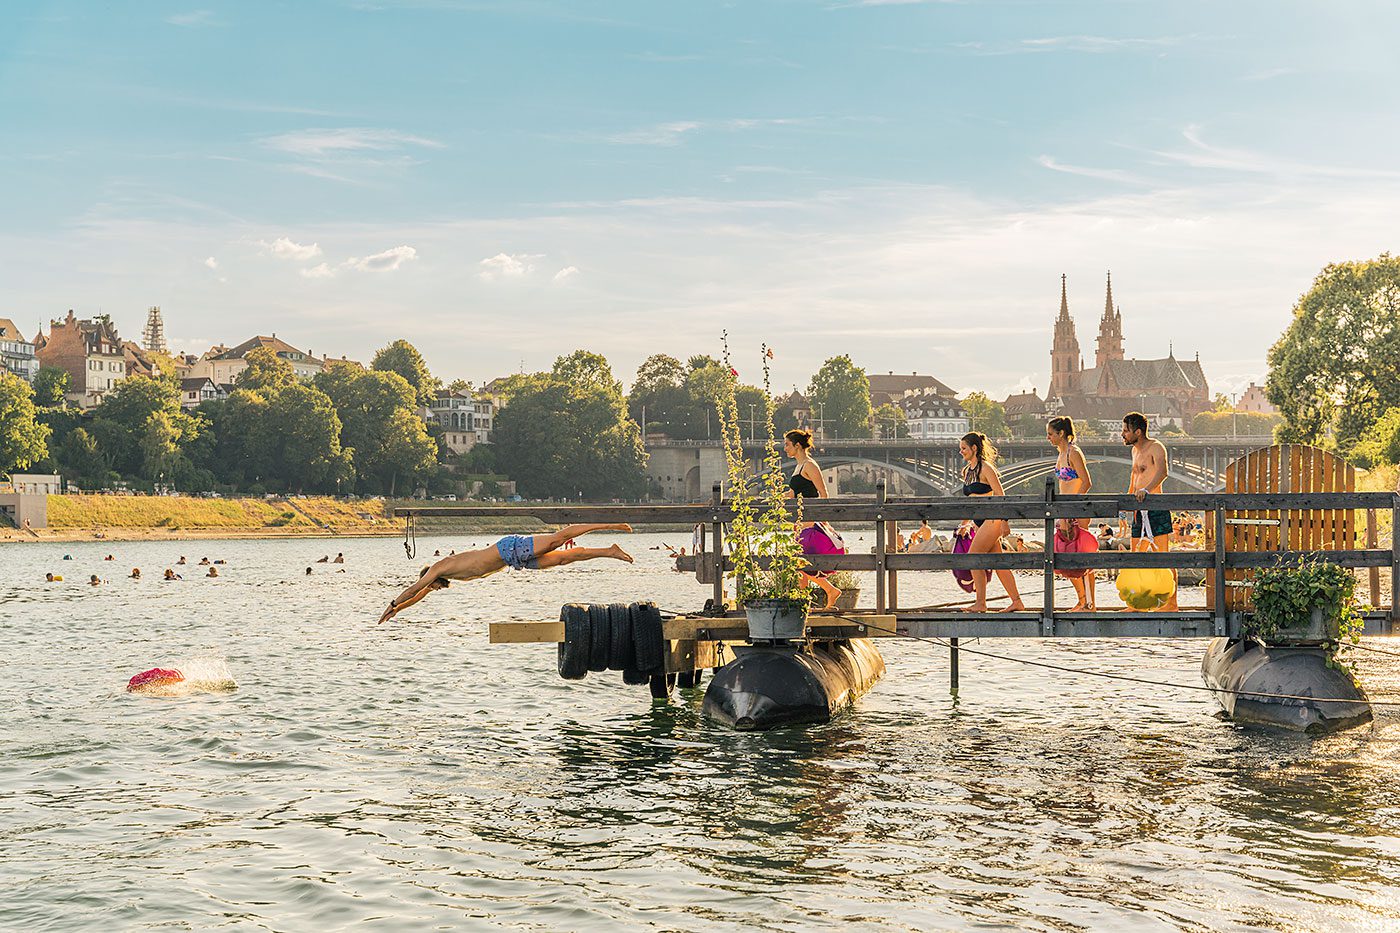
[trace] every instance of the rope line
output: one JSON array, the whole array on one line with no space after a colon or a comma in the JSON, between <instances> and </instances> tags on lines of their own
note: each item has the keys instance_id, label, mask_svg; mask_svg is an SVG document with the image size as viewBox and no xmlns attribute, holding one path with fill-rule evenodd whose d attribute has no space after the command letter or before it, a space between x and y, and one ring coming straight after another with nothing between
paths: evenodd
<instances>
[{"instance_id":1,"label":"rope line","mask_svg":"<svg viewBox=\"0 0 1400 933\"><path fill-rule=\"evenodd\" d=\"M1200 685L1181 684L1158 681L1133 676L1068 667L1051 663L1007 656L965 647L960 644L956 649L985 657L1069 673L1177 689L1232 694L1238 696L1269 699L1305 701L1315 703L1349 703L1368 702L1373 706L1400 707L1400 701L1368 700L1358 700L1244 691ZM954 646L939 638L926 638L883 628L866 622L868 628L892 635L952 649Z\"/></svg>"}]
</instances>

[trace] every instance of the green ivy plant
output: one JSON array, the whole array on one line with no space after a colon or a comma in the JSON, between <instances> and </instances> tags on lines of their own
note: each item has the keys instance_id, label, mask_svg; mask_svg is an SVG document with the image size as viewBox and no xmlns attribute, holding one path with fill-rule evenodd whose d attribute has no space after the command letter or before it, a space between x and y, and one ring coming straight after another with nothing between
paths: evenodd
<instances>
[{"instance_id":1,"label":"green ivy plant","mask_svg":"<svg viewBox=\"0 0 1400 933\"><path fill-rule=\"evenodd\" d=\"M1346 669L1335 655L1343 644L1357 644L1364 629L1363 613L1368 608L1355 598L1356 578L1352 569L1327 561L1305 558L1295 563L1281 563L1257 572L1254 578L1251 597L1253 610L1246 622L1246 633L1267 643L1276 638L1282 630L1307 625L1314 609L1320 609L1324 617L1337 619L1337 638L1326 642L1329 664Z\"/></svg>"},{"instance_id":2,"label":"green ivy plant","mask_svg":"<svg viewBox=\"0 0 1400 933\"><path fill-rule=\"evenodd\" d=\"M789 510L780 452L775 436L767 345L763 346L766 452L760 476L750 477L742 443L736 395L737 372L732 366L726 331L723 337L723 362L725 374L717 399L734 518L729 529L730 559L734 568L736 598L741 602L762 599L805 599L807 587L800 573L806 562L794 532L794 519ZM801 522L802 500L796 498L796 521Z\"/></svg>"}]
</instances>

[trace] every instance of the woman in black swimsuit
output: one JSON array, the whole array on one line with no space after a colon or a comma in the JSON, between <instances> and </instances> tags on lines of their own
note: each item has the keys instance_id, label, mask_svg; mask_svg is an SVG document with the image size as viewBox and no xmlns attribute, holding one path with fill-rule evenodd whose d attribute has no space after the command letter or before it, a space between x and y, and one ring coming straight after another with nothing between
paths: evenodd
<instances>
[{"instance_id":1,"label":"woman in black swimsuit","mask_svg":"<svg viewBox=\"0 0 1400 933\"><path fill-rule=\"evenodd\" d=\"M828 494L824 478L818 466L809 453L812 441L811 431L796 429L784 434L784 453L798 464L788 481L789 497L826 498ZM801 522L796 533L804 554L844 554L846 549L837 541L831 539L835 533L825 523ZM827 580L825 572L813 570L809 567L802 575L806 584L817 586L823 591L826 600L824 608L832 609L841 591Z\"/></svg>"},{"instance_id":2,"label":"woman in black swimsuit","mask_svg":"<svg viewBox=\"0 0 1400 933\"><path fill-rule=\"evenodd\" d=\"M960 440L960 451L965 461L963 495L968 496L1005 495L995 465L996 450L983 433L971 431ZM977 527L976 535L969 549L969 553L1001 553L1001 539L1009 533L1009 523L1002 519L986 519L973 522ZM1005 611L1021 611L1025 609L1020 597L1014 575L1011 570L999 569L995 573L1012 601ZM985 570L973 570L975 594L974 605L966 611L985 612L989 572Z\"/></svg>"}]
</instances>

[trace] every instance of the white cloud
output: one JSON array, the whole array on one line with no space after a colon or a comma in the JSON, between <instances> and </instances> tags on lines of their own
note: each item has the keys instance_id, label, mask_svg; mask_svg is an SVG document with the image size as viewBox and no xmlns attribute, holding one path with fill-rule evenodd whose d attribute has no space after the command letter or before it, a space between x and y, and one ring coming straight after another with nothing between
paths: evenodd
<instances>
[{"instance_id":1,"label":"white cloud","mask_svg":"<svg viewBox=\"0 0 1400 933\"><path fill-rule=\"evenodd\" d=\"M477 275L481 280L489 282L502 278L518 278L523 277L533 271L535 261L542 258L542 255L522 254L506 254L502 252L494 256L480 261L481 269Z\"/></svg>"},{"instance_id":2,"label":"white cloud","mask_svg":"<svg viewBox=\"0 0 1400 933\"><path fill-rule=\"evenodd\" d=\"M619 144L671 147L679 145L685 136L702 131L718 130L732 132L774 126L783 126L799 124L807 121L797 118L736 118L716 121L674 121L661 123L608 136L607 141Z\"/></svg>"},{"instance_id":3,"label":"white cloud","mask_svg":"<svg viewBox=\"0 0 1400 933\"><path fill-rule=\"evenodd\" d=\"M579 269L575 266L571 265L560 269L553 277L554 281L559 282L564 281L575 276L579 273Z\"/></svg>"},{"instance_id":4,"label":"white cloud","mask_svg":"<svg viewBox=\"0 0 1400 933\"><path fill-rule=\"evenodd\" d=\"M427 138L385 129L363 128L339 128L335 129L311 129L267 137L262 140L263 145L274 150L305 157L323 158L350 153L397 151L408 147L443 148L443 144Z\"/></svg>"},{"instance_id":5,"label":"white cloud","mask_svg":"<svg viewBox=\"0 0 1400 933\"><path fill-rule=\"evenodd\" d=\"M996 43L970 42L955 43L953 47L982 55L997 55L1030 54L1063 51L1097 54L1122 51L1162 49L1178 45L1185 41L1205 38L1198 36L1116 37L1092 35L1064 35L1023 39Z\"/></svg>"},{"instance_id":6,"label":"white cloud","mask_svg":"<svg viewBox=\"0 0 1400 933\"><path fill-rule=\"evenodd\" d=\"M1100 169L1073 165L1060 162L1049 155L1041 155L1037 160L1039 164L1048 169L1058 172L1101 180L1140 185L1151 184L1150 180L1134 173L1116 169Z\"/></svg>"},{"instance_id":7,"label":"white cloud","mask_svg":"<svg viewBox=\"0 0 1400 933\"><path fill-rule=\"evenodd\" d=\"M173 15L166 18L165 23L186 28L201 28L224 25L211 10L202 9Z\"/></svg>"},{"instance_id":8,"label":"white cloud","mask_svg":"<svg viewBox=\"0 0 1400 933\"><path fill-rule=\"evenodd\" d=\"M316 266L308 268L304 268L300 270L300 275L308 279L327 278L334 276L334 272L327 263L323 262Z\"/></svg>"},{"instance_id":9,"label":"white cloud","mask_svg":"<svg viewBox=\"0 0 1400 933\"><path fill-rule=\"evenodd\" d=\"M417 251L413 246L401 245L367 257L359 258L352 257L341 265L345 268L351 268L361 271L373 272L397 270L402 264L417 259Z\"/></svg>"},{"instance_id":10,"label":"white cloud","mask_svg":"<svg viewBox=\"0 0 1400 933\"><path fill-rule=\"evenodd\" d=\"M284 236L270 243L266 241L258 241L265 251L276 258L304 262L321 255L322 251L318 244L314 243L307 245L299 244Z\"/></svg>"},{"instance_id":11,"label":"white cloud","mask_svg":"<svg viewBox=\"0 0 1400 933\"><path fill-rule=\"evenodd\" d=\"M218 270L219 264L216 258L211 255L204 260L204 265L211 270Z\"/></svg>"}]
</instances>

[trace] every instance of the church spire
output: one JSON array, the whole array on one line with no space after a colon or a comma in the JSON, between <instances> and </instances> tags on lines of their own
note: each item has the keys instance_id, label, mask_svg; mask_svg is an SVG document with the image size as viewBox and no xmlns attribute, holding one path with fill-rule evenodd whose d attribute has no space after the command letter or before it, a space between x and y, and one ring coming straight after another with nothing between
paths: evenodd
<instances>
[{"instance_id":1,"label":"church spire","mask_svg":"<svg viewBox=\"0 0 1400 933\"><path fill-rule=\"evenodd\" d=\"M1069 312L1067 298L1067 276L1063 274L1059 314L1055 322L1052 349L1051 381L1048 391L1050 397L1062 397L1080 394L1080 374L1083 369L1080 347L1076 334L1073 320Z\"/></svg>"},{"instance_id":2,"label":"church spire","mask_svg":"<svg viewBox=\"0 0 1400 933\"><path fill-rule=\"evenodd\" d=\"M1096 367L1103 368L1108 362L1125 359L1123 344L1121 321L1121 311L1116 309L1112 291L1111 271L1107 278L1107 289L1104 309L1096 345Z\"/></svg>"}]
</instances>

